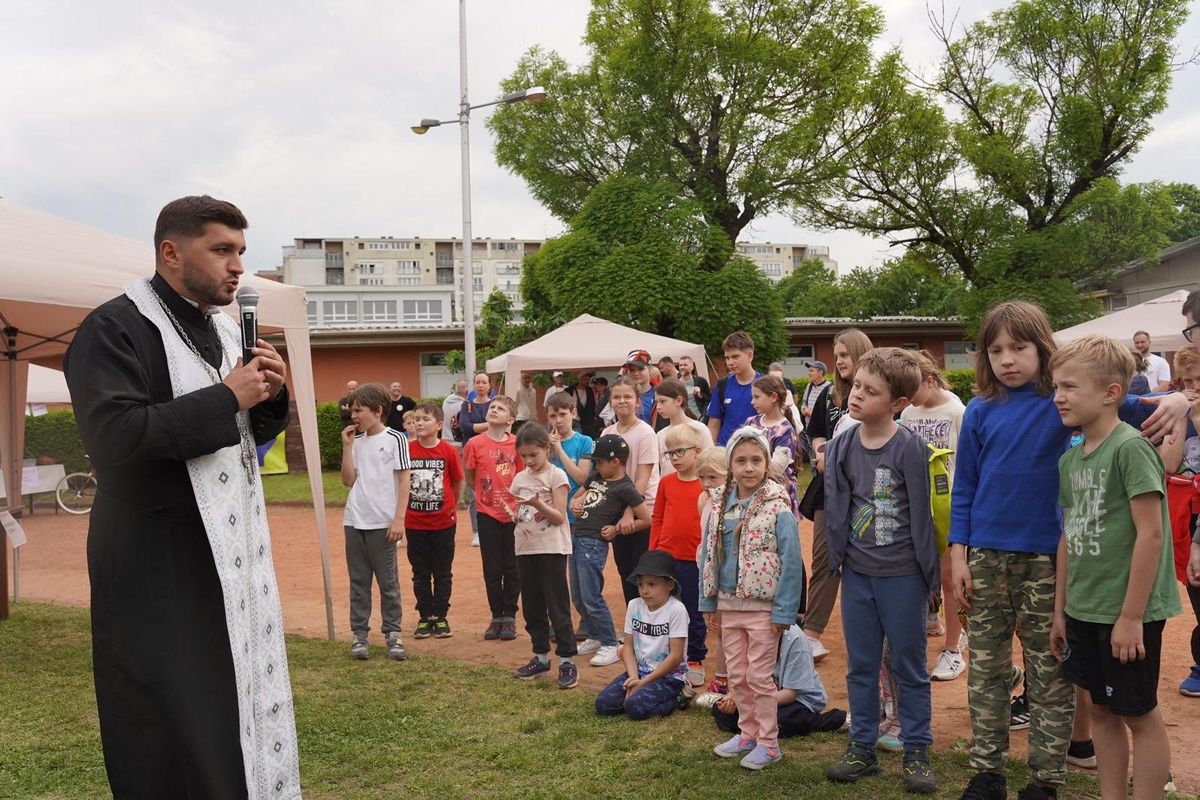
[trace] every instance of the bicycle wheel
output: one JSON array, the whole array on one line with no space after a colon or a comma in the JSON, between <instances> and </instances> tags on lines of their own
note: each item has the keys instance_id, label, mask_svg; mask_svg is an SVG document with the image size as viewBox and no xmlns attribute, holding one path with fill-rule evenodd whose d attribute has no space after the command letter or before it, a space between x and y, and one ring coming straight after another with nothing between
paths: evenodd
<instances>
[{"instance_id":1,"label":"bicycle wheel","mask_svg":"<svg viewBox=\"0 0 1200 800\"><path fill-rule=\"evenodd\" d=\"M59 506L68 513L80 515L89 513L92 507L97 489L97 482L91 474L85 473L73 473L67 475L59 481L56 490L56 498Z\"/></svg>"}]
</instances>

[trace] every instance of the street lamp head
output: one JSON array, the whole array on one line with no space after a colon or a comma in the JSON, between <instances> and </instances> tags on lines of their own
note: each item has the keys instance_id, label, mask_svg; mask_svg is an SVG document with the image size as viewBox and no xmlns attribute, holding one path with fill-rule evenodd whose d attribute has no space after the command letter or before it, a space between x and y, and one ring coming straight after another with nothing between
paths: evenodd
<instances>
[{"instance_id":1,"label":"street lamp head","mask_svg":"<svg viewBox=\"0 0 1200 800\"><path fill-rule=\"evenodd\" d=\"M504 103L514 103L523 101L533 103L541 103L545 98L545 90L541 87L532 87L527 89L514 92L504 95L499 102Z\"/></svg>"},{"instance_id":2,"label":"street lamp head","mask_svg":"<svg viewBox=\"0 0 1200 800\"><path fill-rule=\"evenodd\" d=\"M418 135L424 135L430 128L439 126L442 124L439 120L426 118L421 120L419 124L411 127L412 132Z\"/></svg>"}]
</instances>

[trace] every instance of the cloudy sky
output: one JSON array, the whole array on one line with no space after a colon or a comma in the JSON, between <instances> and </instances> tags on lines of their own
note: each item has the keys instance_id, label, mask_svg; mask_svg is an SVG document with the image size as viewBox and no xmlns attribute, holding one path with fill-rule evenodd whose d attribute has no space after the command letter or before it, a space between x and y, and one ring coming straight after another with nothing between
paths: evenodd
<instances>
[{"instance_id":1,"label":"cloudy sky","mask_svg":"<svg viewBox=\"0 0 1200 800\"><path fill-rule=\"evenodd\" d=\"M25 1L0 4L5 44L0 57L0 195L25 205L148 242L157 212L169 198L205 192L236 202L250 218L248 266L256 270L280 264L280 248L296 237L411 235L445 237L461 234L458 134L452 126L413 136L408 127L423 116L450 118L456 113L458 89L458 4L452 0L365 0L351 4L309 0L187 3ZM589 4L586 0L470 0L468 14L470 98L475 103L491 100L521 54L535 43L560 52L575 65L586 55L580 43ZM471 124L475 236L542 238L560 233L563 226L530 197L522 181L496 166L482 111ZM1181 180L1200 183L1200 151L1194 145L1200 125L1200 66L1176 74L1170 108L1156 120L1156 131L1125 173L1128 180ZM879 263L887 245L852 234L807 231L780 215L755 222L752 239L828 244L843 268ZM930 65L935 52L923 0L878 0L889 25L879 47L900 44L914 65ZM998 0L946 0L947 8L961 7L960 21L971 22L1003 4ZM1191 19L1183 31L1179 48L1191 52L1200 42L1200 20Z\"/></svg>"}]
</instances>

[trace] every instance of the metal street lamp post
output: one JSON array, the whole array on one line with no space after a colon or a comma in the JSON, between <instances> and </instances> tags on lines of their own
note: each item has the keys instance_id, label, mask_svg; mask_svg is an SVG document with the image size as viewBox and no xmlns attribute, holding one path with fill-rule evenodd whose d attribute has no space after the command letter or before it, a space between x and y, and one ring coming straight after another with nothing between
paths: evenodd
<instances>
[{"instance_id":1,"label":"metal street lamp post","mask_svg":"<svg viewBox=\"0 0 1200 800\"><path fill-rule=\"evenodd\" d=\"M463 284L464 351L467 376L469 381L476 369L475 314L473 287L471 204L470 185L469 126L470 111L489 106L518 102L541 103L546 96L543 87L535 87L505 95L500 99L472 106L468 102L467 79L466 0L459 0L460 88L460 108L457 120L423 119L410 130L421 136L431 128L458 122L460 129L461 141Z\"/></svg>"}]
</instances>

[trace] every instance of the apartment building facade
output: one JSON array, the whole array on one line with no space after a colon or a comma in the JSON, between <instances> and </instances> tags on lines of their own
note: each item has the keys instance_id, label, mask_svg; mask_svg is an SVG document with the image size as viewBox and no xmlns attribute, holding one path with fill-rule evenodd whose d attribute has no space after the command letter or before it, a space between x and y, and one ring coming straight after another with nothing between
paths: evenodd
<instances>
[{"instance_id":1,"label":"apartment building facade","mask_svg":"<svg viewBox=\"0 0 1200 800\"><path fill-rule=\"evenodd\" d=\"M777 282L790 275L806 259L817 259L837 274L838 263L830 257L829 247L820 245L777 243L736 242L736 252L753 262L763 274L771 280Z\"/></svg>"}]
</instances>

